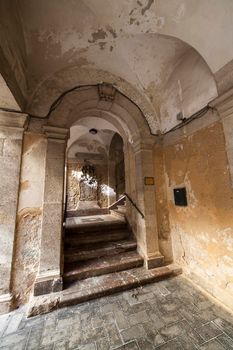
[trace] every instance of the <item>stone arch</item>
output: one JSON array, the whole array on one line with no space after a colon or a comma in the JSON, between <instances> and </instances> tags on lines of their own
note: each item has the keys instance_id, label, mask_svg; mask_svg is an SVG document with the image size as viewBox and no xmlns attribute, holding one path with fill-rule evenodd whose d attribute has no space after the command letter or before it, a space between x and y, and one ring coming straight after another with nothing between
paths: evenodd
<instances>
[{"instance_id":1,"label":"stone arch","mask_svg":"<svg viewBox=\"0 0 233 350\"><path fill-rule=\"evenodd\" d=\"M86 116L98 117L110 122L114 125L124 140L128 139L131 142L136 139L142 137L146 138L151 136L150 130L140 109L131 101L117 91L114 101L111 102L107 101L101 101L98 95L98 91L97 87L93 87L84 91L79 94L76 93L71 96L59 106L49 118L48 125L52 125L58 127L69 128L80 120Z\"/></svg>"}]
</instances>

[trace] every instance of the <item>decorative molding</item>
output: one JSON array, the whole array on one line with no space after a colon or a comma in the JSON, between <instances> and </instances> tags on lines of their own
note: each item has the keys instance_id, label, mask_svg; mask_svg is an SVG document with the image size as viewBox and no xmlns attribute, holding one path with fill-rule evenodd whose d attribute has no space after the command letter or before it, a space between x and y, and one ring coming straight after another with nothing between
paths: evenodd
<instances>
[{"instance_id":1,"label":"decorative molding","mask_svg":"<svg viewBox=\"0 0 233 350\"><path fill-rule=\"evenodd\" d=\"M37 277L34 286L34 296L38 296L40 295L52 293L61 291L63 288L63 280L58 270L52 270L50 271L40 272Z\"/></svg>"},{"instance_id":2,"label":"decorative molding","mask_svg":"<svg viewBox=\"0 0 233 350\"><path fill-rule=\"evenodd\" d=\"M43 130L47 138L55 139L56 140L60 140L64 141L68 139L70 135L70 130L66 128L63 128L52 126L45 125L47 126L43 126Z\"/></svg>"},{"instance_id":3,"label":"decorative molding","mask_svg":"<svg viewBox=\"0 0 233 350\"><path fill-rule=\"evenodd\" d=\"M25 126L26 127L28 119L28 115L27 114L19 113L14 112L0 111L0 127L9 128L14 128L24 130Z\"/></svg>"},{"instance_id":4,"label":"decorative molding","mask_svg":"<svg viewBox=\"0 0 233 350\"><path fill-rule=\"evenodd\" d=\"M11 293L5 293L7 294L0 295L0 303L3 303L12 301L13 297Z\"/></svg>"},{"instance_id":5,"label":"decorative molding","mask_svg":"<svg viewBox=\"0 0 233 350\"><path fill-rule=\"evenodd\" d=\"M117 91L112 84L102 83L103 84L99 84L98 87L99 96L100 100L113 102L115 98L116 92Z\"/></svg>"},{"instance_id":6,"label":"decorative molding","mask_svg":"<svg viewBox=\"0 0 233 350\"><path fill-rule=\"evenodd\" d=\"M233 115L233 88L232 88L226 92L209 103L209 106L217 110L221 118L224 118Z\"/></svg>"},{"instance_id":7,"label":"decorative molding","mask_svg":"<svg viewBox=\"0 0 233 350\"><path fill-rule=\"evenodd\" d=\"M12 308L12 304L13 298L12 294L8 293L5 294L1 295L0 296L0 315L3 314L9 313L10 312Z\"/></svg>"},{"instance_id":8,"label":"decorative molding","mask_svg":"<svg viewBox=\"0 0 233 350\"><path fill-rule=\"evenodd\" d=\"M62 277L60 275L60 271L58 270L48 270L50 271L39 272L39 273L36 278L36 281L39 282L45 281L58 278Z\"/></svg>"}]
</instances>

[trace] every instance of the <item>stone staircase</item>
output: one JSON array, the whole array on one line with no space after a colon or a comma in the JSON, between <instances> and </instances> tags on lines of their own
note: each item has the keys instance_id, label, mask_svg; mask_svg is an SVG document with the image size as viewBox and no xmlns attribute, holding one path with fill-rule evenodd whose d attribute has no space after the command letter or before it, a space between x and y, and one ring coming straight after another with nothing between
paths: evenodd
<instances>
[{"instance_id":1,"label":"stone staircase","mask_svg":"<svg viewBox=\"0 0 233 350\"><path fill-rule=\"evenodd\" d=\"M70 283L88 278L116 272L139 267L143 265L143 259L137 252L137 244L131 231L129 230L125 221L116 219L111 222L100 222L97 224L90 224L67 227L65 233L64 262L64 273L63 277L65 286L69 286Z\"/></svg>"},{"instance_id":2,"label":"stone staircase","mask_svg":"<svg viewBox=\"0 0 233 350\"><path fill-rule=\"evenodd\" d=\"M151 283L178 275L182 272L180 268L173 265L173 264L148 270L143 267L143 259L137 252L137 244L132 233L128 228L126 222L122 218L118 218L114 215L100 215L99 220L97 216L78 218L67 218L66 223L64 253L64 272L63 277L64 291L38 296L34 296L30 301L27 312L28 317L46 313L52 310L73 305L129 289L141 287L146 284Z\"/></svg>"},{"instance_id":3,"label":"stone staircase","mask_svg":"<svg viewBox=\"0 0 233 350\"><path fill-rule=\"evenodd\" d=\"M110 212L113 216L117 218L122 219L125 217L126 212L126 208L125 204L123 205L118 205L113 209L110 210Z\"/></svg>"}]
</instances>

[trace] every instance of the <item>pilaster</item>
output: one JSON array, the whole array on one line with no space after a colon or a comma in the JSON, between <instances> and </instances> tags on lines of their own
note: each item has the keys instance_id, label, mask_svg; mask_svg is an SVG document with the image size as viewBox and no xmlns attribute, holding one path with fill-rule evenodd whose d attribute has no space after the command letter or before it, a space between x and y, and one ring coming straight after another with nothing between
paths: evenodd
<instances>
[{"instance_id":1,"label":"pilaster","mask_svg":"<svg viewBox=\"0 0 233 350\"><path fill-rule=\"evenodd\" d=\"M44 189L43 212L41 235L40 254L40 262L39 269L34 288L34 295L46 294L62 290L62 272L61 263L62 259L61 254L63 214L63 202L64 182L65 160L66 141L69 136L69 130L67 129L50 126L45 126L44 131L47 137L47 147L45 167L45 180Z\"/></svg>"},{"instance_id":2,"label":"pilaster","mask_svg":"<svg viewBox=\"0 0 233 350\"><path fill-rule=\"evenodd\" d=\"M18 197L20 174L23 135L27 120L27 115L22 113L0 112L0 194L1 198L0 209L0 282L0 314L8 312L11 310L12 299L11 290L11 281L13 261L14 244L16 221L16 216L18 201Z\"/></svg>"},{"instance_id":3,"label":"pilaster","mask_svg":"<svg viewBox=\"0 0 233 350\"><path fill-rule=\"evenodd\" d=\"M154 168L153 149L154 139L150 138L147 142L141 142L140 140L134 144L134 151L136 171L137 176L136 177L137 205L144 215L144 219L138 212L137 217L137 230L143 243L140 248L140 253L144 255L145 265L148 269L157 267L163 264L164 259L159 250L156 209L155 186L153 181L154 179ZM147 183L146 179L151 179L151 184Z\"/></svg>"}]
</instances>

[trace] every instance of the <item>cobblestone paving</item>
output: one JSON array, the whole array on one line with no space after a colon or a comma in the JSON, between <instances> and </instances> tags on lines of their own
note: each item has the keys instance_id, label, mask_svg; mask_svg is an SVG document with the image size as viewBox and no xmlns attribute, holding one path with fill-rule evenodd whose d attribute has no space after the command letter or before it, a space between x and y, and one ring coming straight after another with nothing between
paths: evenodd
<instances>
[{"instance_id":1,"label":"cobblestone paving","mask_svg":"<svg viewBox=\"0 0 233 350\"><path fill-rule=\"evenodd\" d=\"M23 349L32 350L38 349L43 350L63 350L67 349L88 350L106 350L110 349L127 350L138 350L157 349L166 350L189 349L212 350L233 349L233 317L224 310L210 301L181 276L175 278L150 285L140 288L75 306L57 310L49 314L26 319L24 309L18 310L8 315L0 316L0 350L19 350Z\"/></svg>"}]
</instances>

